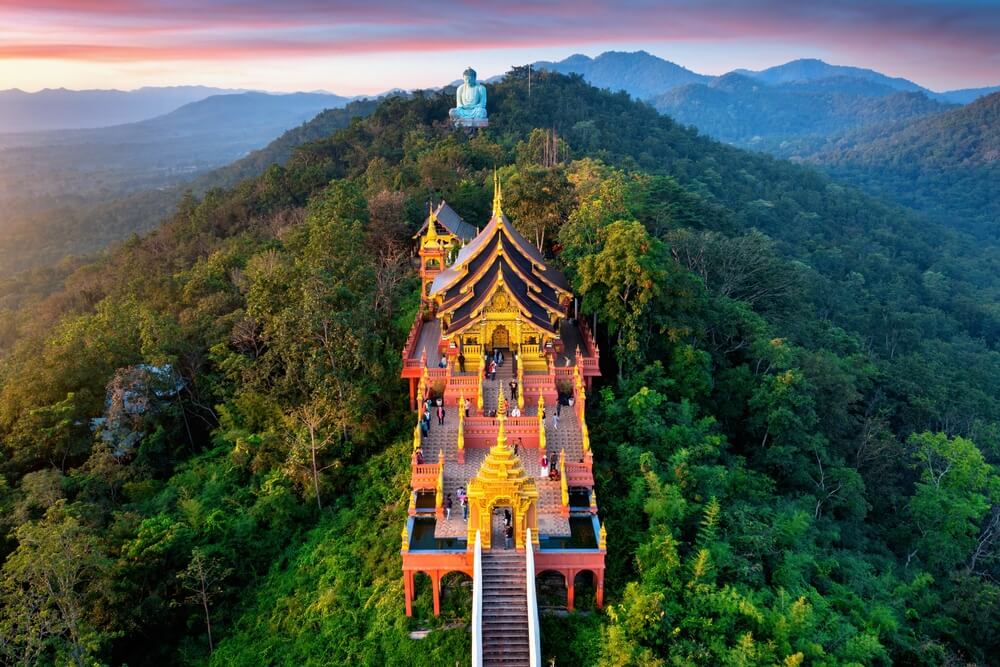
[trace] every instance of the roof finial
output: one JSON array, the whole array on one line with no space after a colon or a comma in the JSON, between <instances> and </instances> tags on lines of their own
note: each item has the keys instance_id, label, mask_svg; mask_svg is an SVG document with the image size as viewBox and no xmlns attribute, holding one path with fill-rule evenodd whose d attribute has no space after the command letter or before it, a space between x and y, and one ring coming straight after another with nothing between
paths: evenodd
<instances>
[{"instance_id":1,"label":"roof finial","mask_svg":"<svg viewBox=\"0 0 1000 667\"><path fill-rule=\"evenodd\" d=\"M502 188L498 172L494 167L494 191L492 216L502 216Z\"/></svg>"},{"instance_id":2,"label":"roof finial","mask_svg":"<svg viewBox=\"0 0 1000 667\"><path fill-rule=\"evenodd\" d=\"M436 228L437 222L437 218L433 207L433 203L429 201L429 207L428 224L425 239L425 244L437 244L437 232Z\"/></svg>"}]
</instances>

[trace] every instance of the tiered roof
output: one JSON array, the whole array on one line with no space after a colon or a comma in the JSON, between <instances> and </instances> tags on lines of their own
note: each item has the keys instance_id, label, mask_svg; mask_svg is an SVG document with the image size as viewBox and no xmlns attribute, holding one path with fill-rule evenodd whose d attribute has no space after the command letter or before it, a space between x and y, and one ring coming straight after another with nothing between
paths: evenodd
<instances>
[{"instance_id":1,"label":"tiered roof","mask_svg":"<svg viewBox=\"0 0 1000 667\"><path fill-rule=\"evenodd\" d=\"M500 185L496 182L492 217L487 225L471 242L461 249L453 264L434 279L430 296L439 300L438 317L450 315L447 334L459 333L474 323L499 290L503 289L527 323L551 335L558 335L558 321L565 316L571 293L568 283L562 273L547 266L540 252L515 229L502 210Z\"/></svg>"},{"instance_id":2,"label":"tiered roof","mask_svg":"<svg viewBox=\"0 0 1000 667\"><path fill-rule=\"evenodd\" d=\"M476 236L478 230L467 222L443 200L439 204L425 219L423 224L413 238L418 238L424 234L428 227L429 221L433 218L437 221L436 233L443 236L450 234L467 243Z\"/></svg>"}]
</instances>

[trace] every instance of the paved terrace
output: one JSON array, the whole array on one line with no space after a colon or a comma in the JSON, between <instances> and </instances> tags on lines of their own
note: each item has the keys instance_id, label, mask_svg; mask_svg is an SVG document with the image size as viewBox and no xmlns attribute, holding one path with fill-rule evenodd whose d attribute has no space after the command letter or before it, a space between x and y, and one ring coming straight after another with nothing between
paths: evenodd
<instances>
[{"instance_id":1,"label":"paved terrace","mask_svg":"<svg viewBox=\"0 0 1000 667\"><path fill-rule=\"evenodd\" d=\"M464 451L465 464L458 463L457 437L459 416L455 407L446 408L445 425L439 425L433 410L430 433L422 440L422 449L425 463L433 464L438 462L440 452L444 451L444 494L452 494L453 507L450 519L438 518L435 528L435 538L467 537L467 528L457 496L458 488L468 488L468 481L475 477L488 452L488 448L465 445ZM534 477L539 493L538 514L539 534L552 536L570 536L569 518L562 516L561 483L541 476L539 450L534 447L519 448L518 456L527 474ZM583 441L581 427L575 410L566 406L561 407L558 429L551 418L556 406L548 406L545 427L547 451L550 459L564 449L567 463L583 461ZM497 405L497 392L502 386L505 391L505 398L509 400L509 392L506 388L513 375L511 364L506 362L498 369L497 380L484 380L484 406ZM521 416L537 418L537 405L526 404ZM508 442L512 447L518 438L508 436Z\"/></svg>"}]
</instances>

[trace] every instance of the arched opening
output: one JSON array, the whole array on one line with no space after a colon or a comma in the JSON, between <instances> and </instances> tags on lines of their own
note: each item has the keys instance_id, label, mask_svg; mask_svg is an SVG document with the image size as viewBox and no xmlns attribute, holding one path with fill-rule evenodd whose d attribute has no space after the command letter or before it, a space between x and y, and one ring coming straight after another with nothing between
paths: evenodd
<instances>
[{"instance_id":1,"label":"arched opening","mask_svg":"<svg viewBox=\"0 0 1000 667\"><path fill-rule=\"evenodd\" d=\"M414 589L412 606L413 612L413 617L419 621L427 621L432 618L434 614L433 593L433 581L430 575L423 572L414 572L413 577Z\"/></svg>"},{"instance_id":2,"label":"arched opening","mask_svg":"<svg viewBox=\"0 0 1000 667\"><path fill-rule=\"evenodd\" d=\"M502 549L513 548L513 538L512 536L508 546L507 540L508 526L516 529L515 525L516 517L514 513L511 501L506 498L498 498L491 504L490 511L491 533L491 549Z\"/></svg>"},{"instance_id":3,"label":"arched opening","mask_svg":"<svg viewBox=\"0 0 1000 667\"><path fill-rule=\"evenodd\" d=\"M469 575L460 571L453 571L444 575L441 579L441 616L447 620L463 621L468 622L471 618L471 609L473 581Z\"/></svg>"},{"instance_id":4,"label":"arched opening","mask_svg":"<svg viewBox=\"0 0 1000 667\"><path fill-rule=\"evenodd\" d=\"M435 258L429 258L424 265L427 270L436 270L442 268L439 260Z\"/></svg>"},{"instance_id":5,"label":"arched opening","mask_svg":"<svg viewBox=\"0 0 1000 667\"><path fill-rule=\"evenodd\" d=\"M554 570L546 570L536 575L535 581L538 606L543 609L563 609L567 607L568 593L564 574Z\"/></svg>"},{"instance_id":6,"label":"arched opening","mask_svg":"<svg viewBox=\"0 0 1000 667\"><path fill-rule=\"evenodd\" d=\"M492 345L493 349L500 348L505 350L510 348L510 333L506 326L501 324L495 327L492 334Z\"/></svg>"},{"instance_id":7,"label":"arched opening","mask_svg":"<svg viewBox=\"0 0 1000 667\"><path fill-rule=\"evenodd\" d=\"M574 580L574 608L580 610L592 610L596 608L596 578L593 572L586 570L582 570L575 575Z\"/></svg>"}]
</instances>

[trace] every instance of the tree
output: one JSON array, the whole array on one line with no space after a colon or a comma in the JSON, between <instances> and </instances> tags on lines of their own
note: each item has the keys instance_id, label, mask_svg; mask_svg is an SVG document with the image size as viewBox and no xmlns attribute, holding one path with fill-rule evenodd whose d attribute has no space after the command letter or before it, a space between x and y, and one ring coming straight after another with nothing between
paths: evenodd
<instances>
[{"instance_id":1,"label":"tree","mask_svg":"<svg viewBox=\"0 0 1000 667\"><path fill-rule=\"evenodd\" d=\"M987 513L1000 486L996 473L971 441L958 436L949 438L946 434L926 432L912 435L907 442L913 449L911 464L920 474L915 493L907 504L918 530L912 555L919 555L926 564L940 572L949 570L972 556L976 549L980 522Z\"/></svg>"},{"instance_id":2,"label":"tree","mask_svg":"<svg viewBox=\"0 0 1000 667\"><path fill-rule=\"evenodd\" d=\"M93 615L98 600L106 588L103 576L107 563L97 538L74 514L75 509L59 499L38 523L25 523L16 530L18 546L4 563L0 585L0 657L7 657L22 665L37 664L46 654L50 661L89 667L109 637L96 626Z\"/></svg>"},{"instance_id":3,"label":"tree","mask_svg":"<svg viewBox=\"0 0 1000 667\"><path fill-rule=\"evenodd\" d=\"M210 611L210 603L221 591L221 583L233 571L227 568L223 568L219 560L206 555L205 551L197 548L192 551L192 555L187 567L178 574L178 578L185 590L190 593L185 599L186 603L200 605L204 613L210 652L214 652Z\"/></svg>"},{"instance_id":4,"label":"tree","mask_svg":"<svg viewBox=\"0 0 1000 667\"><path fill-rule=\"evenodd\" d=\"M572 197L572 189L564 171L561 167L548 168L531 165L523 165L512 172L503 182L503 207L517 229L529 238L533 238L537 248L544 252L547 235L557 230L569 214Z\"/></svg>"},{"instance_id":5,"label":"tree","mask_svg":"<svg viewBox=\"0 0 1000 667\"><path fill-rule=\"evenodd\" d=\"M644 329L648 320L648 306L662 293L668 259L663 245L660 241L650 238L642 224L634 220L619 220L600 230L601 249L596 253L583 257L579 264L580 288L584 295L584 307L603 316L617 336L618 346L617 352L619 380L623 379L626 361L635 363L641 357Z\"/></svg>"},{"instance_id":6,"label":"tree","mask_svg":"<svg viewBox=\"0 0 1000 667\"><path fill-rule=\"evenodd\" d=\"M318 399L304 405L293 411L290 417L293 425L290 459L293 465L309 470L318 509L322 509L320 486L320 473L332 467L338 463L321 464L321 454L333 443L336 431L332 430L333 412L325 401Z\"/></svg>"}]
</instances>

